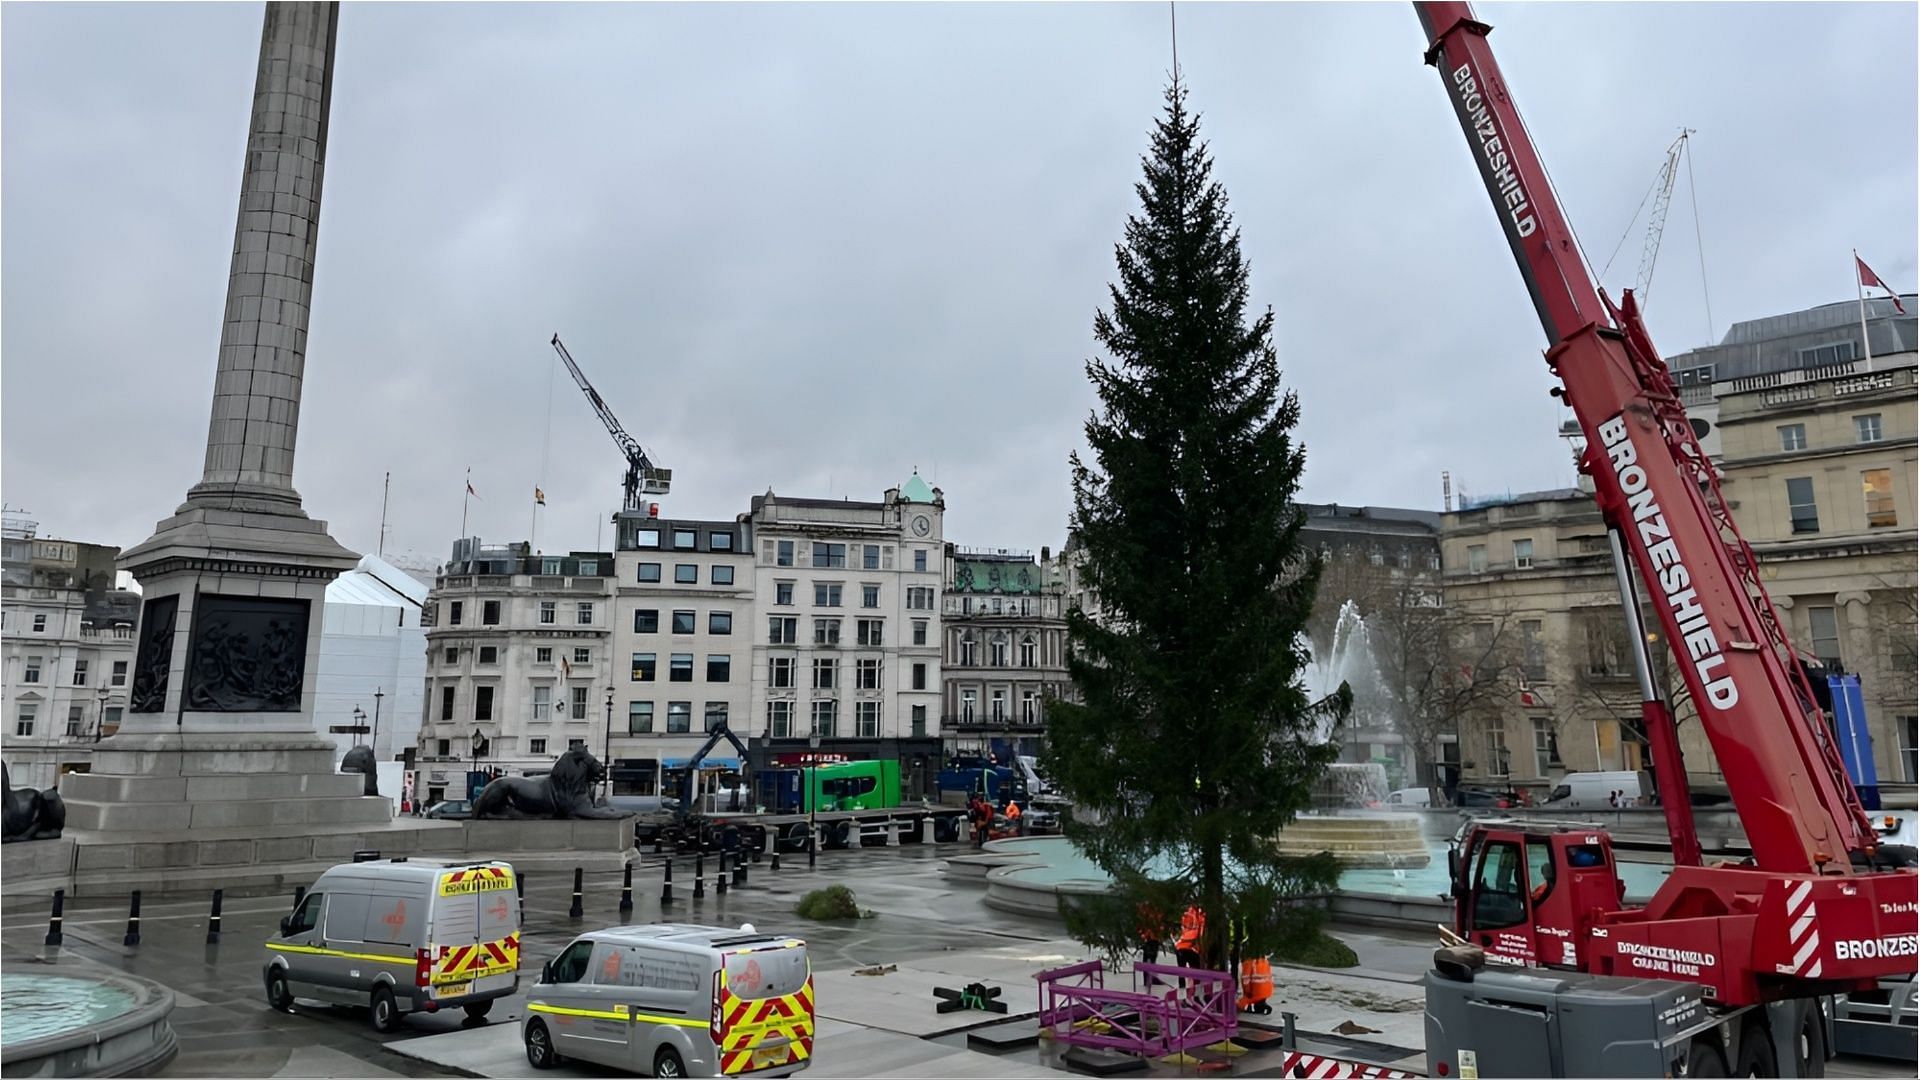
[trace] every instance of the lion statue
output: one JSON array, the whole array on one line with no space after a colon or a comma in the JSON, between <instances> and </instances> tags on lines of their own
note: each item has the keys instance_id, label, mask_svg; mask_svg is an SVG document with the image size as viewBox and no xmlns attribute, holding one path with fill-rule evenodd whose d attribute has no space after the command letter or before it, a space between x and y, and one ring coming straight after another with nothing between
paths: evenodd
<instances>
[{"instance_id":1,"label":"lion statue","mask_svg":"<svg viewBox=\"0 0 1920 1080\"><path fill-rule=\"evenodd\" d=\"M518 819L535 818L558 819L608 819L628 816L627 812L596 803L592 794L594 787L605 778L605 767L584 747L573 747L558 758L546 778L504 777L490 781L473 802L471 814L474 819Z\"/></svg>"},{"instance_id":2,"label":"lion statue","mask_svg":"<svg viewBox=\"0 0 1920 1080\"><path fill-rule=\"evenodd\" d=\"M10 775L4 764L0 763L0 833L0 840L7 843L60 838L64 827L66 812L63 801L55 789L38 790L29 788L17 791L11 787Z\"/></svg>"},{"instance_id":3,"label":"lion statue","mask_svg":"<svg viewBox=\"0 0 1920 1080\"><path fill-rule=\"evenodd\" d=\"M356 773L365 775L363 796L379 796L376 760L373 749L369 746L356 746L349 749L343 757L340 766L340 772L344 774Z\"/></svg>"}]
</instances>

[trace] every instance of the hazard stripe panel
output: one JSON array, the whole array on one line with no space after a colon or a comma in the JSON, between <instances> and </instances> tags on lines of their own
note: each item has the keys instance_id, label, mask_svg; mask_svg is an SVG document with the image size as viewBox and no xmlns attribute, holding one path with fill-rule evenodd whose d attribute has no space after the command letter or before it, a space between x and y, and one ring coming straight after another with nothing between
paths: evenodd
<instances>
[{"instance_id":1,"label":"hazard stripe panel","mask_svg":"<svg viewBox=\"0 0 1920 1080\"><path fill-rule=\"evenodd\" d=\"M1290 1051L1284 1054L1281 1071L1286 1076L1305 1077L1309 1080L1419 1080L1420 1074L1369 1064Z\"/></svg>"}]
</instances>

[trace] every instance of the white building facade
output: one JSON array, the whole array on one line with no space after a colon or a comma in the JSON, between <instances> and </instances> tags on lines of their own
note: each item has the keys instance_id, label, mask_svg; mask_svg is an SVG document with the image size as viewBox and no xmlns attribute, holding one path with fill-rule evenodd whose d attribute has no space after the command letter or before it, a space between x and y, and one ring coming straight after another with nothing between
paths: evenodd
<instances>
[{"instance_id":1,"label":"white building facade","mask_svg":"<svg viewBox=\"0 0 1920 1080\"><path fill-rule=\"evenodd\" d=\"M336 578L327 586L323 616L323 631L315 680L315 723L318 733L334 742L339 755L355 745L373 745L377 761L392 762L417 745L426 685L426 635L421 616L431 590L406 572L370 554L351 571ZM332 731L340 727L366 727L366 732Z\"/></svg>"}]
</instances>

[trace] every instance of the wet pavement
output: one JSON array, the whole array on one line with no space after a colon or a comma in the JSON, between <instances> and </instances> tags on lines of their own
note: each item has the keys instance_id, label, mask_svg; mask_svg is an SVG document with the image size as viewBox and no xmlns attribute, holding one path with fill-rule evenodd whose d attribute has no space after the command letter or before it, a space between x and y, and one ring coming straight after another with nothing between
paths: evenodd
<instances>
[{"instance_id":1,"label":"wet pavement","mask_svg":"<svg viewBox=\"0 0 1920 1080\"><path fill-rule=\"evenodd\" d=\"M936 1016L921 984L966 976L1006 985L1016 1015L1032 1008L1031 971L1086 958L1056 924L988 910L979 884L949 880L940 870L942 858L966 848L947 845L823 853L810 873L803 855L774 873L766 862L748 867L749 887L721 896L712 888L718 865L706 860L707 896L692 899L693 860L675 860L674 903L667 918L795 934L809 941L822 1015L816 1064L803 1076L1044 1076L1057 1057L1038 1050L1001 1058L967 1050L961 1029L990 1019L983 1014ZM290 906L292 894L229 900L219 944L206 945L207 901L146 902L140 946L125 947L126 904L68 904L63 948L44 947L48 903L9 895L0 937L0 961L9 975L55 961L61 970L95 967L126 972L167 985L178 997L173 1020L181 1053L163 1075L176 1077L439 1076L523 1076L529 1074L516 1031L525 1000L518 995L498 1002L488 1022L474 1024L460 1015L413 1015L392 1035L375 1032L365 1010L302 1005L291 1015L268 1010L261 981L264 942ZM1340 930L1360 958L1360 967L1338 972L1276 966L1276 1002L1301 1014L1303 1030L1327 1032L1343 1017L1379 1032L1362 1038L1406 1050L1421 1045L1418 981L1435 944L1429 935ZM522 971L534 971L584 929L661 919L659 863L651 855L635 872L634 911L619 915L620 875L586 875L582 919L570 919L571 873L528 873ZM843 924L815 923L792 915L793 906L807 889L846 883L873 917ZM1912 1076L1910 1066L1842 1059L1828 1069L1832 1076ZM1232 1074L1277 1075L1268 1063L1241 1058ZM896 964L900 972L870 979L852 978L852 968ZM573 1075L613 1075L589 1069Z\"/></svg>"}]
</instances>

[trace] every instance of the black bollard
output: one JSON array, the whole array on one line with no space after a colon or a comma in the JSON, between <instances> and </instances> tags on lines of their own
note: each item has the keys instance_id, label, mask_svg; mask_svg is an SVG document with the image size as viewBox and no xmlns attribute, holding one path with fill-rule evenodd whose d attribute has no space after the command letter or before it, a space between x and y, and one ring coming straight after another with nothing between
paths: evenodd
<instances>
[{"instance_id":1,"label":"black bollard","mask_svg":"<svg viewBox=\"0 0 1920 1080\"><path fill-rule=\"evenodd\" d=\"M704 852L696 852L696 879L704 877Z\"/></svg>"},{"instance_id":2,"label":"black bollard","mask_svg":"<svg viewBox=\"0 0 1920 1080\"><path fill-rule=\"evenodd\" d=\"M673 904L672 863L670 857L665 866L665 872L662 883L660 903L663 910Z\"/></svg>"},{"instance_id":3,"label":"black bollard","mask_svg":"<svg viewBox=\"0 0 1920 1080\"><path fill-rule=\"evenodd\" d=\"M54 890L48 931L45 940L45 945L57 947L63 945L63 916L65 897L65 890L62 888Z\"/></svg>"},{"instance_id":4,"label":"black bollard","mask_svg":"<svg viewBox=\"0 0 1920 1080\"><path fill-rule=\"evenodd\" d=\"M814 869L816 864L818 840L817 834L810 829L808 839L808 866L809 870Z\"/></svg>"},{"instance_id":5,"label":"black bollard","mask_svg":"<svg viewBox=\"0 0 1920 1080\"><path fill-rule=\"evenodd\" d=\"M664 881L671 883L673 876L673 863L670 856L665 862L664 867Z\"/></svg>"},{"instance_id":6,"label":"black bollard","mask_svg":"<svg viewBox=\"0 0 1920 1080\"><path fill-rule=\"evenodd\" d=\"M222 914L223 889L217 889L213 891L212 906L206 939L206 944L216 944L220 941Z\"/></svg>"},{"instance_id":7,"label":"black bollard","mask_svg":"<svg viewBox=\"0 0 1920 1080\"><path fill-rule=\"evenodd\" d=\"M727 894L729 887L729 878L724 868L717 874L715 888L716 895L723 896Z\"/></svg>"},{"instance_id":8,"label":"black bollard","mask_svg":"<svg viewBox=\"0 0 1920 1080\"><path fill-rule=\"evenodd\" d=\"M583 889L583 868L576 867L574 877L572 896L572 900L569 911L569 917L576 919L583 917L582 893Z\"/></svg>"},{"instance_id":9,"label":"black bollard","mask_svg":"<svg viewBox=\"0 0 1920 1080\"><path fill-rule=\"evenodd\" d=\"M521 873L516 872L515 877L515 883L521 921L524 925L524 905L525 883L525 875Z\"/></svg>"},{"instance_id":10,"label":"black bollard","mask_svg":"<svg viewBox=\"0 0 1920 1080\"><path fill-rule=\"evenodd\" d=\"M632 884L633 868L629 863L624 869L623 882L621 897L618 908L622 914L630 913L633 908L632 895Z\"/></svg>"},{"instance_id":11,"label":"black bollard","mask_svg":"<svg viewBox=\"0 0 1920 1080\"><path fill-rule=\"evenodd\" d=\"M747 883L747 866L745 860L736 860L733 870L732 886L737 889L745 887Z\"/></svg>"},{"instance_id":12,"label":"black bollard","mask_svg":"<svg viewBox=\"0 0 1920 1080\"><path fill-rule=\"evenodd\" d=\"M770 870L775 871L780 871L780 854L777 847L770 852Z\"/></svg>"},{"instance_id":13,"label":"black bollard","mask_svg":"<svg viewBox=\"0 0 1920 1080\"><path fill-rule=\"evenodd\" d=\"M693 889L693 897L697 900L705 897L704 860L702 856L696 855L696 876Z\"/></svg>"},{"instance_id":14,"label":"black bollard","mask_svg":"<svg viewBox=\"0 0 1920 1080\"><path fill-rule=\"evenodd\" d=\"M656 832L653 842L653 854L662 854L663 841L660 834Z\"/></svg>"},{"instance_id":15,"label":"black bollard","mask_svg":"<svg viewBox=\"0 0 1920 1080\"><path fill-rule=\"evenodd\" d=\"M140 921L141 892L136 890L131 893L129 916L127 930L122 943L126 946L137 946L141 943Z\"/></svg>"}]
</instances>

